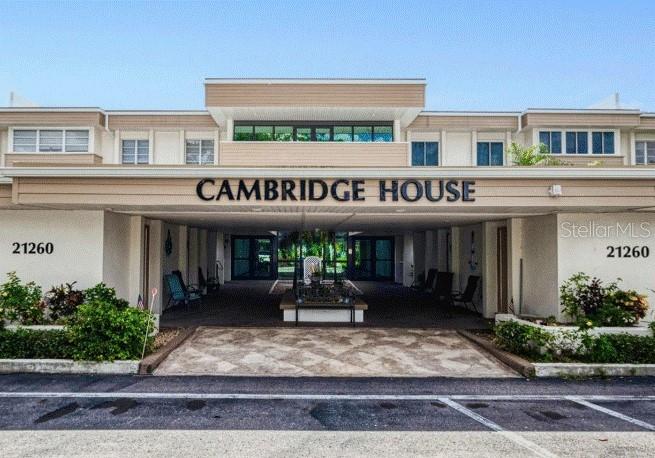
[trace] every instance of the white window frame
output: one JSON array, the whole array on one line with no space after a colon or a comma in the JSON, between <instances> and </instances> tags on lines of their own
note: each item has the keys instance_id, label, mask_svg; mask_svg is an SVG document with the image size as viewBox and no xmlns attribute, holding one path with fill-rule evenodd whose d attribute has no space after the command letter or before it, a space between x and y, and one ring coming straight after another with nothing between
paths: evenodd
<instances>
[{"instance_id":1,"label":"white window frame","mask_svg":"<svg viewBox=\"0 0 655 458\"><path fill-rule=\"evenodd\" d=\"M42 155L82 155L95 154L95 129L88 126L11 126L8 132L8 150L9 154ZM40 131L44 130L59 130L63 131L62 138L62 151L39 151L40 147ZM36 144L35 151L28 152L24 151L14 151L14 131L19 131L22 130L36 130ZM66 131L88 131L88 140L87 151L66 152Z\"/></svg>"},{"instance_id":2,"label":"white window frame","mask_svg":"<svg viewBox=\"0 0 655 458\"><path fill-rule=\"evenodd\" d=\"M184 139L184 165L196 165L200 166L215 165L217 153L216 148L216 140L213 138L188 138L188 137ZM187 141L200 141L199 159L199 163L189 163L187 159ZM202 163L202 142L213 142L212 150L213 152L212 162Z\"/></svg>"},{"instance_id":3,"label":"white window frame","mask_svg":"<svg viewBox=\"0 0 655 458\"><path fill-rule=\"evenodd\" d=\"M542 128L536 127L533 130L533 144L538 145L540 144L539 137L540 132L562 132L562 154L552 153L555 157L592 157L619 156L621 155L620 146L621 141L620 136L620 129L612 128L589 128L587 127L583 128L567 127L569 128L557 127ZM610 154L593 154L592 136L592 132L614 132L614 153ZM570 154L566 153L567 142L566 135L569 132L587 132L587 138L588 152L585 154Z\"/></svg>"},{"instance_id":4,"label":"white window frame","mask_svg":"<svg viewBox=\"0 0 655 458\"><path fill-rule=\"evenodd\" d=\"M638 166L646 165L650 165L652 166L654 164L650 164L646 163L642 164L637 163L637 153L636 149L637 143L655 143L655 137L648 137L646 138L635 138L634 145L634 165L640 165ZM647 162L647 148L645 152L645 158Z\"/></svg>"},{"instance_id":5,"label":"white window frame","mask_svg":"<svg viewBox=\"0 0 655 458\"><path fill-rule=\"evenodd\" d=\"M121 138L119 141L119 165L130 165L143 166L152 164L152 142L150 138L138 137L133 138ZM127 163L123 161L123 141L135 141L135 155L134 162ZM148 141L148 163L138 163L138 141Z\"/></svg>"}]
</instances>

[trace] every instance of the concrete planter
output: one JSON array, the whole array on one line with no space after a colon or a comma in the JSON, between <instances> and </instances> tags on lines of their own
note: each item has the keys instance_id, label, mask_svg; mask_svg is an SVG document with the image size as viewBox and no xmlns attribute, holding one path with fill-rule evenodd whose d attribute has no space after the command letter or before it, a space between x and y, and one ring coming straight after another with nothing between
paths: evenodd
<instances>
[{"instance_id":1,"label":"concrete planter","mask_svg":"<svg viewBox=\"0 0 655 458\"><path fill-rule=\"evenodd\" d=\"M125 360L109 362L76 361L68 359L0 359L0 373L34 373L57 374L138 374L139 360Z\"/></svg>"},{"instance_id":2,"label":"concrete planter","mask_svg":"<svg viewBox=\"0 0 655 458\"><path fill-rule=\"evenodd\" d=\"M10 330L24 329L33 330L62 330L66 327L63 325L33 325L11 324L5 325L5 329Z\"/></svg>"},{"instance_id":3,"label":"concrete planter","mask_svg":"<svg viewBox=\"0 0 655 458\"><path fill-rule=\"evenodd\" d=\"M534 376L539 377L579 377L602 376L655 376L655 364L599 364L577 363L532 363L534 370Z\"/></svg>"},{"instance_id":4,"label":"concrete planter","mask_svg":"<svg viewBox=\"0 0 655 458\"><path fill-rule=\"evenodd\" d=\"M644 337L652 336L652 332L646 323L641 322L637 326L627 327L596 327L588 330L589 335L618 334L627 334ZM541 329L552 334L560 334L564 332L568 332L578 330L577 326L548 326L535 323L531 321L521 319L512 314L497 314L495 317L495 322L497 323L509 321L514 321L524 325L540 328Z\"/></svg>"}]
</instances>

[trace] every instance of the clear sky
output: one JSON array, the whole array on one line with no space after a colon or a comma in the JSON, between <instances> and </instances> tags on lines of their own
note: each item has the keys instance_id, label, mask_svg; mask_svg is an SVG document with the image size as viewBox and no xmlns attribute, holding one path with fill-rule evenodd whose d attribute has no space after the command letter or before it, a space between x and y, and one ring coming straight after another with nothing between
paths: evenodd
<instances>
[{"instance_id":1,"label":"clear sky","mask_svg":"<svg viewBox=\"0 0 655 458\"><path fill-rule=\"evenodd\" d=\"M114 2L0 2L0 105L6 105L11 89L42 106L98 106L109 109L203 109L203 78L208 77L423 77L428 80L426 108L436 110L521 110L528 107L586 107L618 90L624 103L655 112L655 2L583 1L450 2L430 1L273 1L142 3Z\"/></svg>"}]
</instances>

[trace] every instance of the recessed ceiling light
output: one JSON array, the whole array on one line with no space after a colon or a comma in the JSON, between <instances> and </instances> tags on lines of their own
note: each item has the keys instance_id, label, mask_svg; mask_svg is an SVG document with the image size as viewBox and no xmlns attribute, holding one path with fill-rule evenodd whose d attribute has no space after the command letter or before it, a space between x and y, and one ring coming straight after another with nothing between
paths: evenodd
<instances>
[{"instance_id":1,"label":"recessed ceiling light","mask_svg":"<svg viewBox=\"0 0 655 458\"><path fill-rule=\"evenodd\" d=\"M259 207L255 207L257 208L253 208L252 211L255 212L261 212L263 209Z\"/></svg>"},{"instance_id":2,"label":"recessed ceiling light","mask_svg":"<svg viewBox=\"0 0 655 458\"><path fill-rule=\"evenodd\" d=\"M394 210L398 213L402 213L406 212L406 209L403 209L402 208Z\"/></svg>"}]
</instances>

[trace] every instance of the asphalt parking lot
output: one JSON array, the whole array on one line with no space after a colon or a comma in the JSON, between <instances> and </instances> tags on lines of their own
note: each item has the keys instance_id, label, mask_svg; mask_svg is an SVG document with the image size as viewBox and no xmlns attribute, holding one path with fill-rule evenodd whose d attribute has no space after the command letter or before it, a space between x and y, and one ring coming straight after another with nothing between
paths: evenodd
<instances>
[{"instance_id":1,"label":"asphalt parking lot","mask_svg":"<svg viewBox=\"0 0 655 458\"><path fill-rule=\"evenodd\" d=\"M29 456L68 453L71 444L77 444L74 451L84 454L84 442L92 438L110 454L122 455L112 439L100 439L108 431L115 431L133 447L143 445L144 436L154 431L171 431L161 436L181 444L194 436L198 455L215 454L220 443L223 453L234 453L234 446L245 455L252 453L252 447L264 437L276 437L270 444L271 450L287 453L292 449L312 452L308 456L321 455L332 447L343 447L354 455L367 442L371 452L384 441L390 441L390 448L380 448L382 456L398 447L401 454L430 455L446 453L457 455L468 447L488 455L505 454L509 456L597 456L619 454L648 456L655 437L655 380L644 378L629 378L579 381L508 379L336 379L207 377L44 376L10 375L0 377L0 445L12 450L17 446L12 432L33 434L32 449L21 443L18 455ZM182 432L206 432L199 440L195 435L176 436ZM309 445L322 440L321 454ZM78 436L74 432L91 431L88 435Z\"/></svg>"}]
</instances>

